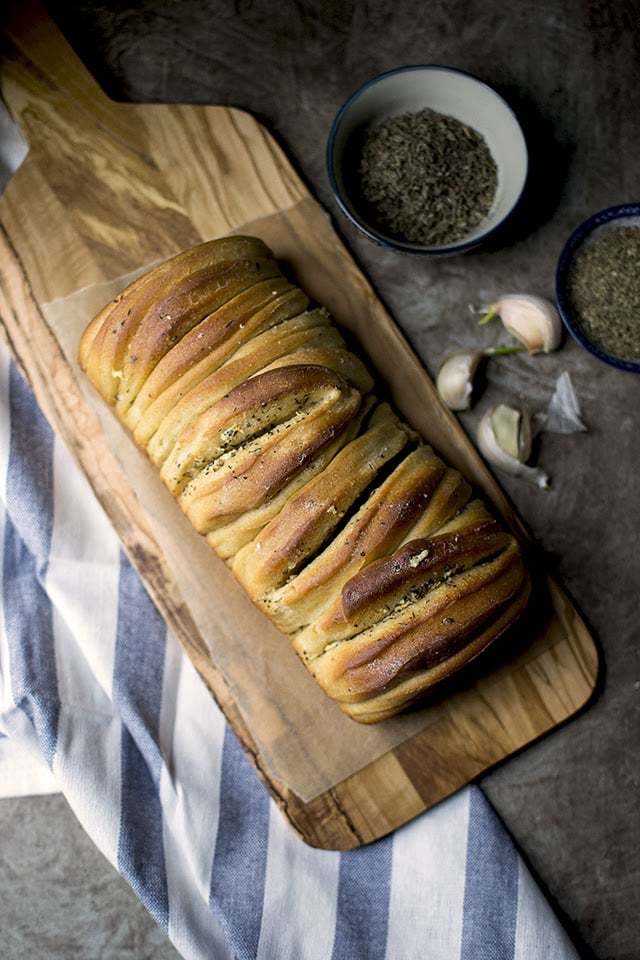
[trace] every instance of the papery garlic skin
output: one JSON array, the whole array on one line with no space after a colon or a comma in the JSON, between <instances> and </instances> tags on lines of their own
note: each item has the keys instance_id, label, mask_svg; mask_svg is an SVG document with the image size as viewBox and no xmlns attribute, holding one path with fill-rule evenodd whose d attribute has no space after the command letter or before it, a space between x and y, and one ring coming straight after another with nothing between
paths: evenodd
<instances>
[{"instance_id":1,"label":"papery garlic skin","mask_svg":"<svg viewBox=\"0 0 640 960\"><path fill-rule=\"evenodd\" d=\"M474 377L483 354L481 351L454 354L446 359L441 366L436 379L436 387L441 398L448 408L455 411L467 410L470 406Z\"/></svg>"},{"instance_id":2,"label":"papery garlic skin","mask_svg":"<svg viewBox=\"0 0 640 960\"><path fill-rule=\"evenodd\" d=\"M565 370L557 378L554 391L543 419L543 430L565 434L584 432L588 430L583 420L579 403L570 374Z\"/></svg>"},{"instance_id":3,"label":"papery garlic skin","mask_svg":"<svg viewBox=\"0 0 640 960\"><path fill-rule=\"evenodd\" d=\"M525 479L544 489L548 488L550 483L549 478L541 469L527 466L525 462L531 451L531 428L528 413L500 404L486 412L481 419L477 431L478 446L485 459L497 468L513 476ZM515 432L512 436L507 435L510 430ZM512 455L514 451L518 451L518 457Z\"/></svg>"},{"instance_id":4,"label":"papery garlic skin","mask_svg":"<svg viewBox=\"0 0 640 960\"><path fill-rule=\"evenodd\" d=\"M522 343L530 353L548 353L556 349L561 344L562 324L557 310L551 302L541 297L523 294L509 294L500 298L491 308L500 318L507 331Z\"/></svg>"}]
</instances>

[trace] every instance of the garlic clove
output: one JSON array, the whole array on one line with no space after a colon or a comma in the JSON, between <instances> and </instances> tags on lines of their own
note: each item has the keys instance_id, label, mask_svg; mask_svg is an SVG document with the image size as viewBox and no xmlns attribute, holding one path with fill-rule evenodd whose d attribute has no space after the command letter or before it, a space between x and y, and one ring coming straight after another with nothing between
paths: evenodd
<instances>
[{"instance_id":1,"label":"garlic clove","mask_svg":"<svg viewBox=\"0 0 640 960\"><path fill-rule=\"evenodd\" d=\"M527 466L525 462L531 454L532 435L530 419L527 413L504 405L500 405L486 412L481 419L478 428L477 437L480 450L485 458L494 466L513 476L528 480L543 488L549 488L549 477L540 469Z\"/></svg>"},{"instance_id":2,"label":"garlic clove","mask_svg":"<svg viewBox=\"0 0 640 960\"><path fill-rule=\"evenodd\" d=\"M473 387L473 380L483 354L480 350L469 352L455 354L447 358L441 366L436 379L436 387L441 398L450 410L457 411L469 409Z\"/></svg>"},{"instance_id":3,"label":"garlic clove","mask_svg":"<svg viewBox=\"0 0 640 960\"><path fill-rule=\"evenodd\" d=\"M518 443L518 455L517 459L524 464L529 460L532 450L532 438L533 436L531 419L527 411L523 412L519 426Z\"/></svg>"},{"instance_id":4,"label":"garlic clove","mask_svg":"<svg viewBox=\"0 0 640 960\"><path fill-rule=\"evenodd\" d=\"M523 463L527 461L531 453L532 439L531 420L528 413L502 404L492 410L491 421L496 440L501 448L512 457Z\"/></svg>"},{"instance_id":5,"label":"garlic clove","mask_svg":"<svg viewBox=\"0 0 640 960\"><path fill-rule=\"evenodd\" d=\"M520 426L522 419L522 412L506 405L500 405L493 409L491 417L491 425L496 442L502 450L514 459L521 460L520 451Z\"/></svg>"},{"instance_id":6,"label":"garlic clove","mask_svg":"<svg viewBox=\"0 0 640 960\"><path fill-rule=\"evenodd\" d=\"M508 332L521 342L530 353L544 352L548 353L556 349L561 344L562 324L556 307L549 301L537 296L522 294L510 294L502 297L489 308L482 322L487 322L497 314Z\"/></svg>"}]
</instances>

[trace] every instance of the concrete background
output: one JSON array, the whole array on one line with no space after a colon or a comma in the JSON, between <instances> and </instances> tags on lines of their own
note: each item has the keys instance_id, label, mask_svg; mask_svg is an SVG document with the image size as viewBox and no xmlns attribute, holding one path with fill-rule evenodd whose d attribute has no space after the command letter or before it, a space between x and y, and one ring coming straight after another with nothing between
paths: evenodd
<instances>
[{"instance_id":1,"label":"concrete background","mask_svg":"<svg viewBox=\"0 0 640 960\"><path fill-rule=\"evenodd\" d=\"M530 141L533 171L528 198L514 224L486 251L441 261L400 257L370 244L338 217L339 229L431 372L455 346L495 340L497 327L479 333L467 305L479 306L510 290L552 295L555 262L567 233L590 213L611 204L640 199L640 19L635 3L598 0L462 0L299 3L196 0L136 4L61 0L51 7L69 39L109 93L120 100L227 103L253 111L278 137L317 196L337 215L324 173L324 144L333 114L354 88L377 72L405 63L434 62L461 66L495 85L517 109ZM640 379L604 366L570 342L555 356L493 361L483 397L464 423L470 431L484 407L499 400L524 403L533 411L545 408L559 372L569 369L590 431L585 436L544 435L539 458L554 480L549 494L505 478L504 485L599 639L604 661L601 690L584 714L483 778L482 784L586 956L631 960L640 957L640 632L637 615L640 567L636 541L640 516L640 458L637 438ZM162 958L176 955L125 886L82 834L61 797L0 802L0 926L5 934L2 957Z\"/></svg>"}]
</instances>

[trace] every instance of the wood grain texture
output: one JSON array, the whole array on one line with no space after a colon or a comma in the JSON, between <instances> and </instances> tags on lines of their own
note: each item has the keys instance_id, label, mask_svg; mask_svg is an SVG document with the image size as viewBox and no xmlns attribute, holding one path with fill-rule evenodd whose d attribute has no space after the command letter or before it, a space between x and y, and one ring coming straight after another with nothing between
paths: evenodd
<instances>
[{"instance_id":1,"label":"wood grain texture","mask_svg":"<svg viewBox=\"0 0 640 960\"><path fill-rule=\"evenodd\" d=\"M556 583L541 584L529 626L517 637L517 662L489 654L474 675L473 684L457 681L437 694L446 705L445 715L419 734L307 804L265 773L255 742L189 614L188 599L179 596L132 488L106 445L102 432L40 311L41 304L175 253L191 244L240 228L283 211L290 228L286 249L276 251L291 264L302 285L313 295L315 263L321 262L335 273L335 302L327 304L340 322L350 326L385 379L401 412L482 489L517 532L524 536L523 526L455 420L440 403L426 373L275 142L255 120L243 112L221 107L126 106L108 101L37 4L26 3L8 24L9 51L2 70L2 95L29 140L32 151L0 202L0 315L10 346L25 372L47 417L75 454L165 619L179 638L247 749L252 761L294 827L308 843L332 849L348 849L386 834L576 712L589 698L598 674L596 648L577 612Z\"/></svg>"}]
</instances>

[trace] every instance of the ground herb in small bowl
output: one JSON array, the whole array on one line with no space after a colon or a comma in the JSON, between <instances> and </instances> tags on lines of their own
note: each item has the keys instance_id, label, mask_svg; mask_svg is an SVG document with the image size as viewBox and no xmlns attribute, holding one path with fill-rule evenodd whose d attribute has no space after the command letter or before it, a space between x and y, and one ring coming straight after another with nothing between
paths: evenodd
<instances>
[{"instance_id":1,"label":"ground herb in small bowl","mask_svg":"<svg viewBox=\"0 0 640 960\"><path fill-rule=\"evenodd\" d=\"M626 360L640 360L640 226L607 226L597 230L576 253L567 277L567 296L573 319L590 341L611 355Z\"/></svg>"},{"instance_id":2,"label":"ground herb in small bowl","mask_svg":"<svg viewBox=\"0 0 640 960\"><path fill-rule=\"evenodd\" d=\"M360 192L370 218L380 230L402 240L431 247L449 245L461 240L473 232L490 212L497 190L497 168L485 139L471 127L454 118L427 108L419 111L391 117L368 128L364 133L359 163Z\"/></svg>"}]
</instances>

